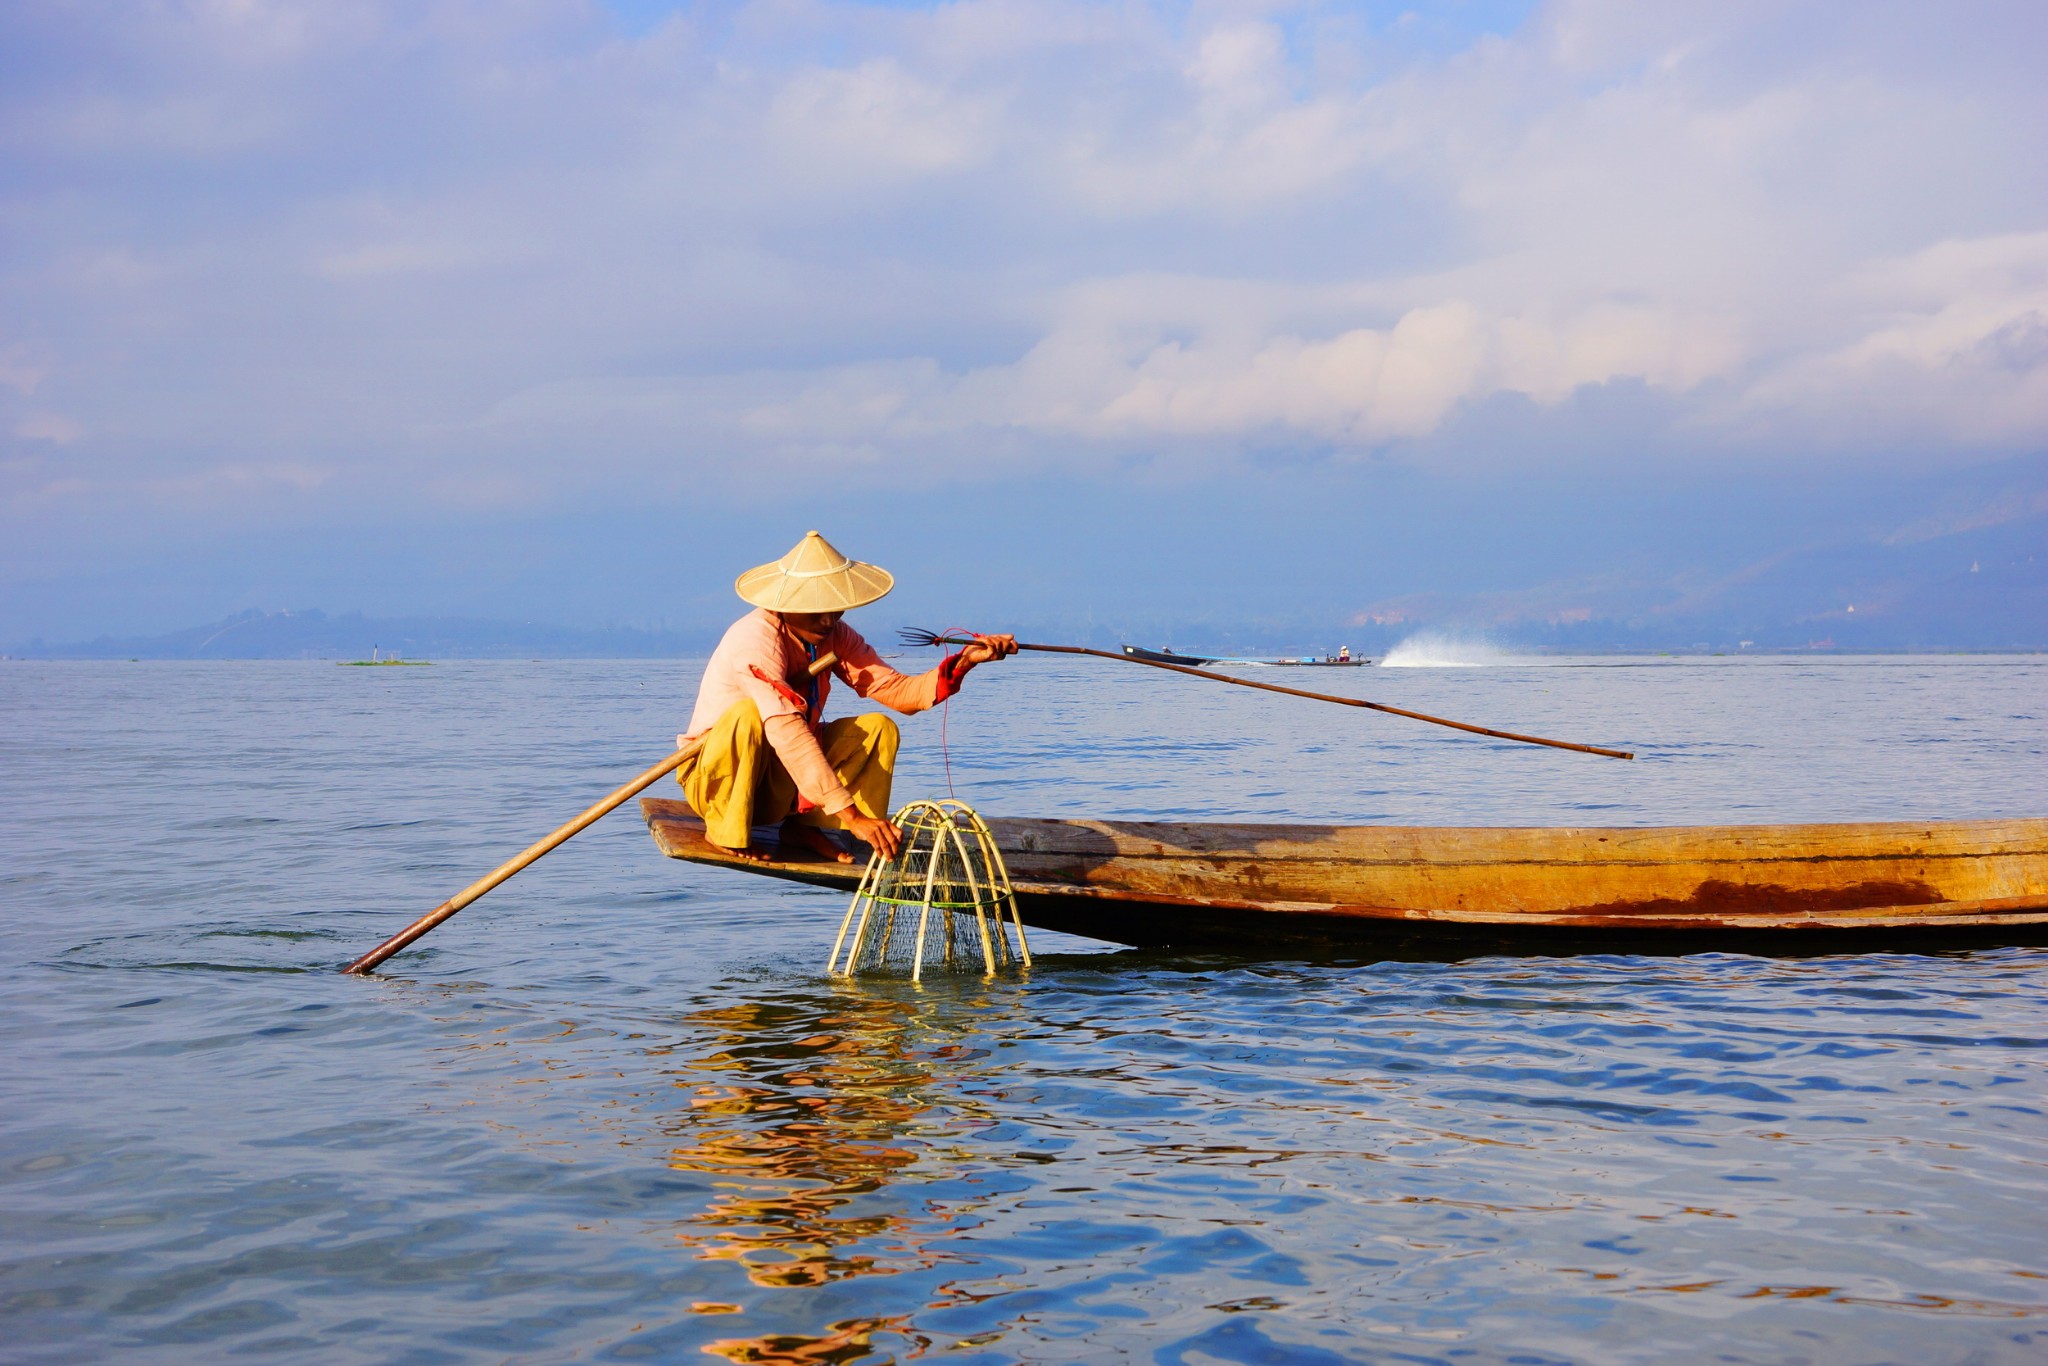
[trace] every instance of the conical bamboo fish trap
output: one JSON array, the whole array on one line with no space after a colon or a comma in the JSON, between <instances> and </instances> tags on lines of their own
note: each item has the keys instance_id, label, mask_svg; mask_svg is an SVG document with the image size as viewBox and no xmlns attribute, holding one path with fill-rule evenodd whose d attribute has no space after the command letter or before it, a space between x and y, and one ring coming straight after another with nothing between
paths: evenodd
<instances>
[{"instance_id":1,"label":"conical bamboo fish trap","mask_svg":"<svg viewBox=\"0 0 2048 1366\"><path fill-rule=\"evenodd\" d=\"M907 803L893 818L904 838L896 859L873 855L845 915L828 964L828 973L850 976L858 969L887 969L908 962L912 981L920 981L934 912L939 912L937 943L945 965L956 962L957 939L966 934L971 914L985 976L993 976L1000 960L1030 965L1028 945L1009 875L989 828L966 803L945 799ZM908 923L911 909L917 911L914 937ZM1013 948L1008 931L1013 925L1017 939Z\"/></svg>"}]
</instances>

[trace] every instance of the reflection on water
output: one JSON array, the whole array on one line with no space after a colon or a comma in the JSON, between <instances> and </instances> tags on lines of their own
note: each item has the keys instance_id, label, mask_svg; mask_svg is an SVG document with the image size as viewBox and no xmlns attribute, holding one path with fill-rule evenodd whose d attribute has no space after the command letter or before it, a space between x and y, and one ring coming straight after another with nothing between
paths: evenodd
<instances>
[{"instance_id":1,"label":"reflection on water","mask_svg":"<svg viewBox=\"0 0 2048 1366\"><path fill-rule=\"evenodd\" d=\"M645 1237L733 1280L666 1271L673 1323L611 1353L654 1357L686 1347L741 1362L876 1362L940 1353L974 1362L1095 1360L1177 1343L1165 1360L1316 1360L1319 1341L1390 1335L1412 1352L1522 1338L1515 1325L1549 1305L1578 1324L1531 1360L1595 1359L1672 1305L1711 1305L1738 1357L1801 1323L1775 1314L1884 1312L1926 1322L1888 1334L1937 1356L1958 1322L2012 1323L2007 1346L2035 1346L2048 1309L2037 1239L1993 1210L2041 1169L2040 1057L2048 1054L2048 982L2038 950L1959 959L1288 965L1127 954L1105 973L1091 959L1050 956L1030 984L792 983L771 999L742 994L661 1019L638 1038L592 1025L496 1026L505 1090L532 1122L530 1146L560 1145L558 1115L610 1110L601 1150L571 1142L575 1162L664 1168L696 1182L673 1216L641 1220ZM1983 1211L1966 1231L1948 1211Z\"/></svg>"},{"instance_id":2,"label":"reflection on water","mask_svg":"<svg viewBox=\"0 0 2048 1366\"><path fill-rule=\"evenodd\" d=\"M742 1363L764 1363L768 1366L811 1366L818 1363L848 1363L875 1360L873 1337L884 1331L901 1333L907 1315L884 1318L862 1318L836 1322L821 1336L773 1334L751 1339L721 1339L705 1345L704 1352ZM907 1337L920 1351L930 1344L912 1334Z\"/></svg>"},{"instance_id":3,"label":"reflection on water","mask_svg":"<svg viewBox=\"0 0 2048 1366\"><path fill-rule=\"evenodd\" d=\"M938 1191L930 1159L962 1132L990 1122L979 1106L956 1095L961 1070L984 1056L932 1001L877 994L834 983L808 986L772 1000L739 999L646 1022L656 1027L623 1031L598 1024L587 1005L549 1008L548 1017L494 1021L481 1030L461 1014L441 1016L460 1039L442 1051L474 1076L480 1059L490 1059L492 1127L500 1141L574 1168L594 1160L591 1136L565 1137L558 1126L564 1111L606 1116L597 1161L664 1168L685 1178L695 1195L672 1217L637 1220L644 1234L695 1262L734 1270L761 1296L712 1286L663 1306L666 1314L687 1316L682 1333L629 1339L613 1355L662 1359L680 1341L737 1362L806 1363L890 1360L878 1336L916 1352L931 1344L909 1313L849 1314L843 1298L810 1312L789 1309L807 1291L938 1268L947 1238L974 1220L970 1211L892 1188L892 1183ZM778 1304L773 1328L745 1337L714 1330L758 1318L764 1303ZM953 1295L927 1282L918 1293L928 1308L942 1308ZM968 1015L988 1024L985 998Z\"/></svg>"},{"instance_id":4,"label":"reflection on water","mask_svg":"<svg viewBox=\"0 0 2048 1366\"><path fill-rule=\"evenodd\" d=\"M2048 1196L2048 951L1768 960L1727 955L1419 962L1220 958L1038 942L1031 977L827 980L820 974L845 898L661 861L632 821L600 824L368 981L330 970L649 760L635 737L673 735L674 666L617 664L384 671L219 667L0 672L0 791L10 802L0 842L0 1334L10 1361L559 1362L1213 1362L1770 1360L2036 1361L2048 1350L2048 1272L2037 1214ZM1391 671L1370 686L1392 703L1540 731L1659 742L1628 766L1283 715L1217 690L1172 697L1082 670L998 671L950 724L961 793L993 813L1558 824L2048 813L2048 668L1948 662ZM934 753L911 747L905 789L943 791Z\"/></svg>"},{"instance_id":5,"label":"reflection on water","mask_svg":"<svg viewBox=\"0 0 2048 1366\"><path fill-rule=\"evenodd\" d=\"M918 1158L903 1138L933 1106L923 1092L926 1068L909 1044L917 1025L915 1007L892 1000L861 1000L850 992L834 1013L816 1016L787 1005L741 1003L688 1017L713 1035L718 1050L696 1060L694 1070L724 1073L723 1083L678 1079L688 1105L661 1125L675 1144L666 1158L670 1167L720 1177L720 1194L676 1237L704 1257L735 1259L757 1286L815 1286L856 1276L894 1273L901 1266L878 1263L879 1242L886 1240L897 1257L916 1244L923 1232L903 1213L857 1214L848 1210L858 1197L875 1193ZM797 1018L807 1032L800 1039L784 1037Z\"/></svg>"},{"instance_id":6,"label":"reflection on water","mask_svg":"<svg viewBox=\"0 0 2048 1366\"><path fill-rule=\"evenodd\" d=\"M931 1001L871 994L852 985L775 1000L736 1002L689 1013L680 1019L686 1041L646 1047L653 1074L681 1104L664 1104L661 1090L647 1092L640 1119L664 1147L668 1168L710 1178L713 1194L672 1232L676 1242L702 1260L734 1263L755 1288L783 1291L936 1268L946 1259L946 1240L975 1220L973 1209L887 1189L893 1181L933 1187L928 1161L964 1130L994 1122L981 1107L960 1095L962 1071L984 1057ZM919 1351L932 1343L901 1314L834 1319L807 1333L784 1328L750 1337L723 1337L703 1344L703 1350L742 1363L850 1362L873 1359L879 1334ZM689 1307L698 1314L741 1314L740 1304L699 1300ZM941 1310L960 1297L956 1288L942 1287L924 1308ZM996 1023L978 1011L975 1028Z\"/></svg>"}]
</instances>

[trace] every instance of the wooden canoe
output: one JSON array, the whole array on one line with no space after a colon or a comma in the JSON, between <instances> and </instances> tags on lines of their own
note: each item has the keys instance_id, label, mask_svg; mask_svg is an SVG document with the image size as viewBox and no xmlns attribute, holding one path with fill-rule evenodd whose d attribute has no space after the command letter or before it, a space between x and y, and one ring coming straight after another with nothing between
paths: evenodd
<instances>
[{"instance_id":1,"label":"wooden canoe","mask_svg":"<svg viewBox=\"0 0 2048 1366\"><path fill-rule=\"evenodd\" d=\"M990 818L1028 925L1129 945L1260 951L1285 945L1374 945L1384 949L1541 952L1751 950L1798 953L2048 943L2048 820L1658 828L1490 828L1217 824ZM778 849L767 864L742 861L706 842L701 824L679 800L643 799L642 808L658 847L670 857L851 891L862 869Z\"/></svg>"}]
</instances>

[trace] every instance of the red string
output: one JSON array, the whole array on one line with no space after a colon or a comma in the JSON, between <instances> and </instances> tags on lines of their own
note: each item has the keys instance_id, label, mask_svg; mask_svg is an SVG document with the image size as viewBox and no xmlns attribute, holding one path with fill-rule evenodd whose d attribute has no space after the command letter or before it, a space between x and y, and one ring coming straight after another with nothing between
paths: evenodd
<instances>
[{"instance_id":1,"label":"red string","mask_svg":"<svg viewBox=\"0 0 2048 1366\"><path fill-rule=\"evenodd\" d=\"M941 737L942 755L949 797L957 800L950 765L950 755L948 737L951 695L941 704L942 710ZM941 637L950 636L956 633L972 636L976 633L964 628L950 627L940 633ZM942 639L934 642L935 648L944 649L946 642Z\"/></svg>"}]
</instances>

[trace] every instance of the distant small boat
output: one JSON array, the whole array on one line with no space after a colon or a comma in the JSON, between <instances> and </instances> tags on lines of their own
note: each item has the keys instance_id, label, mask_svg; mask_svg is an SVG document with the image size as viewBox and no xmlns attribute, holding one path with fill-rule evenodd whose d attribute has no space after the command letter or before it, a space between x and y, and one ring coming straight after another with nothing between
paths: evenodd
<instances>
[{"instance_id":1,"label":"distant small boat","mask_svg":"<svg viewBox=\"0 0 2048 1366\"><path fill-rule=\"evenodd\" d=\"M2048 820L1655 828L1494 828L1225 824L990 818L1027 924L1128 945L1267 951L1287 946L1332 945L1433 953L1759 950L1804 953L2048 943ZM851 892L863 870L790 850L757 864L712 846L684 802L643 798L642 809L660 851L671 857Z\"/></svg>"},{"instance_id":2,"label":"distant small boat","mask_svg":"<svg viewBox=\"0 0 2048 1366\"><path fill-rule=\"evenodd\" d=\"M1163 663L1190 666L1199 666L1214 662L1213 658L1186 655L1166 650L1154 650L1131 645L1123 645L1122 650L1126 656L1156 663Z\"/></svg>"},{"instance_id":3,"label":"distant small boat","mask_svg":"<svg viewBox=\"0 0 2048 1366\"><path fill-rule=\"evenodd\" d=\"M1317 657L1311 656L1289 657L1220 657L1209 662L1225 664L1264 666L1313 667L1358 667L1371 665L1372 661L1367 658L1350 656L1348 647L1336 655Z\"/></svg>"},{"instance_id":4,"label":"distant small boat","mask_svg":"<svg viewBox=\"0 0 2048 1366\"><path fill-rule=\"evenodd\" d=\"M1284 666L1337 667L1356 667L1371 664L1369 659L1351 657L1347 654L1338 656L1279 658L1264 662Z\"/></svg>"}]
</instances>

